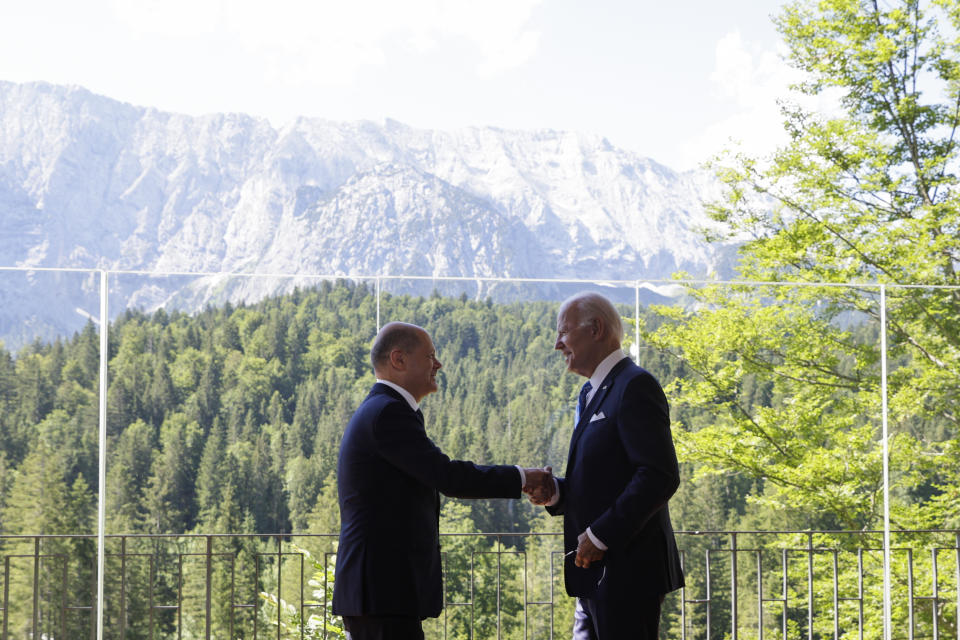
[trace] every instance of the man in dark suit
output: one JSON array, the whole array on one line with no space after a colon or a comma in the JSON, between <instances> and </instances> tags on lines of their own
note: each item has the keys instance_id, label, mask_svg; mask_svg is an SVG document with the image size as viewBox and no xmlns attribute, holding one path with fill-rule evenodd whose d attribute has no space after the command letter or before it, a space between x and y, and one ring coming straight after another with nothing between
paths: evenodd
<instances>
[{"instance_id":1,"label":"man in dark suit","mask_svg":"<svg viewBox=\"0 0 960 640\"><path fill-rule=\"evenodd\" d=\"M439 530L439 491L448 496L467 498L518 498L522 490L533 493L553 484L550 474L544 470L505 466L482 466L450 459L427 437L418 402L437 389L436 375L441 366L429 335L419 327L403 323L389 323L378 333L370 354L377 382L345 428L338 463L338 488L341 522L332 611L341 616L351 640L415 640L423 638L421 620L439 615L443 606Z\"/></svg>"},{"instance_id":2,"label":"man in dark suit","mask_svg":"<svg viewBox=\"0 0 960 640\"><path fill-rule=\"evenodd\" d=\"M679 469L670 430L669 407L660 385L652 375L632 362L621 350L622 322L611 302L597 293L580 293L565 301L558 312L556 349L563 354L568 370L589 379L580 394L575 428L571 440L565 477L556 479L556 491L546 503L549 513L564 516L565 582L567 593L577 598L573 635L576 640L657 639L663 596L685 584L667 504L679 485Z\"/></svg>"}]
</instances>

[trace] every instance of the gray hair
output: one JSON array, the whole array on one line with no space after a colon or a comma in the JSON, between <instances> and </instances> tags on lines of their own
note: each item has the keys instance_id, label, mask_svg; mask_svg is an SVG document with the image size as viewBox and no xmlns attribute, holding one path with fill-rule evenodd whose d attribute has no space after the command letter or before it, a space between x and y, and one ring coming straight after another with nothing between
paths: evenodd
<instances>
[{"instance_id":1,"label":"gray hair","mask_svg":"<svg viewBox=\"0 0 960 640\"><path fill-rule=\"evenodd\" d=\"M582 324L589 323L596 319L600 319L619 343L623 340L624 330L621 317L610 300L601 294L594 292L580 292L570 297L562 303L561 308L573 308L577 310L579 319Z\"/></svg>"},{"instance_id":2,"label":"gray hair","mask_svg":"<svg viewBox=\"0 0 960 640\"><path fill-rule=\"evenodd\" d=\"M370 354L371 363L375 370L381 365L386 364L393 349L399 349L407 354L414 351L420 344L424 330L416 325L399 322L391 322L381 328L374 341Z\"/></svg>"}]
</instances>

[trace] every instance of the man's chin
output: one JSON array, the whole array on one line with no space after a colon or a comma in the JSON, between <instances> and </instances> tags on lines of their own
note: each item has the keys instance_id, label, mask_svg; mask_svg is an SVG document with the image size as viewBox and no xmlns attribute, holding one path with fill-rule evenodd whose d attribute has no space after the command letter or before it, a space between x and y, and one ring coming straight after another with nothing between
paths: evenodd
<instances>
[{"instance_id":1,"label":"man's chin","mask_svg":"<svg viewBox=\"0 0 960 640\"><path fill-rule=\"evenodd\" d=\"M569 363L567 365L567 371L576 375L589 378L589 374L585 373L580 369Z\"/></svg>"}]
</instances>

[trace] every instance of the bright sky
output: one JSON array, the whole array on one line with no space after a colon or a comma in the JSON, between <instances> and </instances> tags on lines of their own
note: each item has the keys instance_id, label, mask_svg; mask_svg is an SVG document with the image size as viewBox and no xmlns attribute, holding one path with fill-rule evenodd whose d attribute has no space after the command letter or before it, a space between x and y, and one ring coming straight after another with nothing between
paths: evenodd
<instances>
[{"instance_id":1,"label":"bright sky","mask_svg":"<svg viewBox=\"0 0 960 640\"><path fill-rule=\"evenodd\" d=\"M780 130L775 98L783 94L789 72L777 53L780 40L769 18L778 11L782 0L695 0L689 3L654 0L137 0L0 0L0 80L76 84L118 100L190 114L230 111L262 116L279 126L298 115L344 120L392 118L416 127L446 129L475 125L525 129L548 128L592 132L676 169L693 168L732 138L752 152L767 151Z\"/></svg>"}]
</instances>

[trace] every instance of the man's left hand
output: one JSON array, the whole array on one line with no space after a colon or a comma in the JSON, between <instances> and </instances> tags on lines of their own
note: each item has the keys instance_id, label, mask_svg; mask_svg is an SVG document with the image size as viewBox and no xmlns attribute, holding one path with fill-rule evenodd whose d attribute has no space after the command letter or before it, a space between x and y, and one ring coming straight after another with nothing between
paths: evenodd
<instances>
[{"instance_id":1,"label":"man's left hand","mask_svg":"<svg viewBox=\"0 0 960 640\"><path fill-rule=\"evenodd\" d=\"M585 531L578 536L578 544L575 561L576 566L582 568L589 568L590 564L598 561L602 559L605 552L594 545L588 534Z\"/></svg>"}]
</instances>

